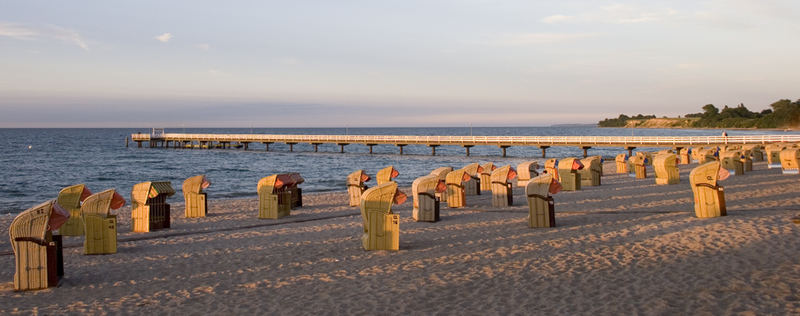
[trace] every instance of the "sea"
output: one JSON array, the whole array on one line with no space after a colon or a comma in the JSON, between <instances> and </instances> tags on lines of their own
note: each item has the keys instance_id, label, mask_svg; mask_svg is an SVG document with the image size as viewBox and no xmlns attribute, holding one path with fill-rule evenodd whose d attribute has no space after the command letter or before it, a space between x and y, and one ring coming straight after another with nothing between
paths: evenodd
<instances>
[{"instance_id":1,"label":"sea","mask_svg":"<svg viewBox=\"0 0 800 316\"><path fill-rule=\"evenodd\" d=\"M410 186L414 179L442 166L460 167L476 162L515 166L523 161L538 160L543 164L540 148L534 147L509 147L506 157L502 157L500 148L493 146L478 146L471 148L469 157L461 146L441 146L436 149L436 156L431 156L431 149L424 145L408 145L400 156L398 147L391 145L376 145L371 155L366 145L352 144L345 147L344 154L336 144L321 144L317 153L310 144L295 144L293 152L289 152L289 146L281 143L272 144L267 152L261 143L250 144L249 150L235 149L185 149L137 147L132 140L126 148L126 138L136 132L149 133L149 128L128 128L32 129L0 129L0 214L17 213L44 201L55 198L62 187L84 182L94 193L113 187L127 199L134 184L147 181L170 181L177 192L169 201L182 201L181 184L186 178L204 173L212 184L206 191L211 199L240 198L255 198L258 179L276 173L299 172L306 181L300 185L304 192L346 191L345 176L358 169L363 169L373 177L377 171L391 164L401 173L396 180L400 186ZM521 136L719 136L722 129L644 129L604 128L582 125L577 126L521 127L365 128L165 128L166 133L356 135ZM584 151L577 147L552 147L547 150L547 158L582 157ZM599 147L589 149L589 155L600 155L609 160L626 150L612 147ZM770 130L727 130L728 135L799 134L795 132ZM636 150L654 150L658 148L639 148Z\"/></svg>"}]
</instances>

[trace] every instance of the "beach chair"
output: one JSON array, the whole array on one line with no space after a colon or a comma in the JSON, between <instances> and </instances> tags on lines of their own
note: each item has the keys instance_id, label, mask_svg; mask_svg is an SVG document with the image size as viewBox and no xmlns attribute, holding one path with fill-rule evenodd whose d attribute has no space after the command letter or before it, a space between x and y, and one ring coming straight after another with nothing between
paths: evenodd
<instances>
[{"instance_id":1,"label":"beach chair","mask_svg":"<svg viewBox=\"0 0 800 316\"><path fill-rule=\"evenodd\" d=\"M578 159L574 158L563 158L558 163L558 170L559 180L562 185L564 190L569 191L576 191L581 189L581 184L579 170L584 168L583 164Z\"/></svg>"},{"instance_id":2,"label":"beach chair","mask_svg":"<svg viewBox=\"0 0 800 316\"><path fill-rule=\"evenodd\" d=\"M133 186L131 194L131 210L132 220L131 227L133 232L147 232L158 229L170 228L170 205L165 201L168 197L174 195L176 191L167 180L162 182L145 182L139 183Z\"/></svg>"},{"instance_id":3,"label":"beach chair","mask_svg":"<svg viewBox=\"0 0 800 316\"><path fill-rule=\"evenodd\" d=\"M53 217L61 217L55 221L65 221L69 213L66 209L56 210L61 207L52 200L28 209L20 213L13 219L9 228L10 242L13 250L15 262L15 269L13 286L16 291L43 289L56 286L63 274L62 236L53 234L47 227L54 228Z\"/></svg>"},{"instance_id":4,"label":"beach chair","mask_svg":"<svg viewBox=\"0 0 800 316\"><path fill-rule=\"evenodd\" d=\"M739 151L734 150L730 150L721 153L720 156L721 167L726 169L733 175L744 175L744 165L742 159L743 154Z\"/></svg>"},{"instance_id":5,"label":"beach chair","mask_svg":"<svg viewBox=\"0 0 800 316\"><path fill-rule=\"evenodd\" d=\"M629 174L638 179L643 179L647 178L646 161L646 156L638 153L637 154L629 158L628 163Z\"/></svg>"},{"instance_id":6,"label":"beach chair","mask_svg":"<svg viewBox=\"0 0 800 316\"><path fill-rule=\"evenodd\" d=\"M746 172L750 172L753 170L752 166L753 162L752 157L752 151L748 149L741 149L740 152L741 153L740 160L742 163L745 174Z\"/></svg>"},{"instance_id":7,"label":"beach chair","mask_svg":"<svg viewBox=\"0 0 800 316\"><path fill-rule=\"evenodd\" d=\"M257 189L259 200L258 218L265 219L278 219L290 215L292 200L291 192L287 190L283 190L283 183L278 180L279 174L275 174L270 176L260 179L257 185Z\"/></svg>"},{"instance_id":8,"label":"beach chair","mask_svg":"<svg viewBox=\"0 0 800 316\"><path fill-rule=\"evenodd\" d=\"M365 250L399 250L399 216L392 213L391 208L392 203L401 204L405 201L405 195L401 192L397 190L397 184L392 181L376 186L365 191L360 202L360 207L363 223L362 245Z\"/></svg>"},{"instance_id":9,"label":"beach chair","mask_svg":"<svg viewBox=\"0 0 800 316\"><path fill-rule=\"evenodd\" d=\"M446 190L444 181L440 180L438 176L429 174L415 179L412 183L412 192L413 202L412 217L415 221L438 222L440 217L440 200L435 195L436 191L440 192Z\"/></svg>"},{"instance_id":10,"label":"beach chair","mask_svg":"<svg viewBox=\"0 0 800 316\"><path fill-rule=\"evenodd\" d=\"M497 168L491 161L481 165L482 170L480 174L480 191L491 191L491 173Z\"/></svg>"},{"instance_id":11,"label":"beach chair","mask_svg":"<svg viewBox=\"0 0 800 316\"><path fill-rule=\"evenodd\" d=\"M378 185L390 182L399 175L399 171L397 171L393 166L389 166L387 167L382 169L377 172L376 176L376 180Z\"/></svg>"},{"instance_id":12,"label":"beach chair","mask_svg":"<svg viewBox=\"0 0 800 316\"><path fill-rule=\"evenodd\" d=\"M705 218L722 216L726 216L726 210L723 187L717 184L721 163L717 161L711 161L697 167L692 170L689 175L690 183L694 196L694 203L695 213L698 218Z\"/></svg>"},{"instance_id":13,"label":"beach chair","mask_svg":"<svg viewBox=\"0 0 800 316\"><path fill-rule=\"evenodd\" d=\"M691 148L691 150L690 155L693 163L699 163L701 159L701 157L704 153L705 147L701 146L696 146L698 147Z\"/></svg>"},{"instance_id":14,"label":"beach chair","mask_svg":"<svg viewBox=\"0 0 800 316\"><path fill-rule=\"evenodd\" d=\"M764 152L763 147L762 147L758 145L743 145L742 149L750 152L750 158L754 161L764 161Z\"/></svg>"},{"instance_id":15,"label":"beach chair","mask_svg":"<svg viewBox=\"0 0 800 316\"><path fill-rule=\"evenodd\" d=\"M453 208L458 208L466 206L465 194L464 190L465 190L464 182L469 182L472 178L462 169L452 171L447 174L445 182L447 187L447 199L448 207Z\"/></svg>"},{"instance_id":16,"label":"beach chair","mask_svg":"<svg viewBox=\"0 0 800 316\"><path fill-rule=\"evenodd\" d=\"M800 150L796 147L784 149L780 153L780 163L781 161L782 174L796 174L800 173L798 167L800 164Z\"/></svg>"},{"instance_id":17,"label":"beach chair","mask_svg":"<svg viewBox=\"0 0 800 316\"><path fill-rule=\"evenodd\" d=\"M584 168L578 171L580 178L581 186L601 186L602 166L602 156L592 156L580 160L584 167Z\"/></svg>"},{"instance_id":18,"label":"beach chair","mask_svg":"<svg viewBox=\"0 0 800 316\"><path fill-rule=\"evenodd\" d=\"M554 158L553 158L546 160L544 167L544 172L553 175L553 177L557 180L555 181L559 181L558 166L559 160Z\"/></svg>"},{"instance_id":19,"label":"beach chair","mask_svg":"<svg viewBox=\"0 0 800 316\"><path fill-rule=\"evenodd\" d=\"M297 185L304 183L304 178L298 173L286 173L278 175L278 181L281 181L283 185L279 188L282 190L289 191L291 200L290 207L292 209L298 208L303 206L302 197L302 189Z\"/></svg>"},{"instance_id":20,"label":"beach chair","mask_svg":"<svg viewBox=\"0 0 800 316\"><path fill-rule=\"evenodd\" d=\"M617 155L615 158L616 167L616 171L619 175L620 174L628 173L628 167L627 158L628 160L627 154L622 153L622 154Z\"/></svg>"},{"instance_id":21,"label":"beach chair","mask_svg":"<svg viewBox=\"0 0 800 316\"><path fill-rule=\"evenodd\" d=\"M529 216L528 223L530 228L545 227L555 227L554 201L550 194L550 186L553 181L553 174L543 174L536 177L530 181L525 188L525 192L529 209Z\"/></svg>"},{"instance_id":22,"label":"beach chair","mask_svg":"<svg viewBox=\"0 0 800 316\"><path fill-rule=\"evenodd\" d=\"M768 164L768 169L778 168L782 168L781 163L780 155L781 151L788 147L784 144L776 143L774 144L770 144L765 147L765 152Z\"/></svg>"},{"instance_id":23,"label":"beach chair","mask_svg":"<svg viewBox=\"0 0 800 316\"><path fill-rule=\"evenodd\" d=\"M464 189L465 195L480 195L480 185L481 187L480 178L480 174L483 170L479 163L471 163L461 168L471 177L472 181L464 182Z\"/></svg>"},{"instance_id":24,"label":"beach chair","mask_svg":"<svg viewBox=\"0 0 800 316\"><path fill-rule=\"evenodd\" d=\"M713 161L718 161L719 159L718 157L719 153L717 149L715 148L706 148L708 149L704 149L700 150L697 156L698 164L702 164Z\"/></svg>"},{"instance_id":25,"label":"beach chair","mask_svg":"<svg viewBox=\"0 0 800 316\"><path fill-rule=\"evenodd\" d=\"M505 207L513 205L513 192L512 187L513 183L512 181L517 175L515 170L509 166L503 166L493 171L491 176L492 192L492 205L495 207Z\"/></svg>"},{"instance_id":26,"label":"beach chair","mask_svg":"<svg viewBox=\"0 0 800 316\"><path fill-rule=\"evenodd\" d=\"M68 236L80 236L84 235L84 227L81 219L80 204L87 197L93 193L83 184L77 184L64 188L60 191L56 201L59 205L70 213L69 219L59 228L58 233L59 235Z\"/></svg>"},{"instance_id":27,"label":"beach chair","mask_svg":"<svg viewBox=\"0 0 800 316\"><path fill-rule=\"evenodd\" d=\"M537 170L539 166L537 161L531 160L533 161L528 161L518 164L516 171L518 174L517 186L524 188L530 180L534 177L538 176L539 174Z\"/></svg>"},{"instance_id":28,"label":"beach chair","mask_svg":"<svg viewBox=\"0 0 800 316\"><path fill-rule=\"evenodd\" d=\"M692 150L691 148L681 148L679 151L678 155L679 159L679 164L690 164L691 162L691 157L690 157Z\"/></svg>"},{"instance_id":29,"label":"beach chair","mask_svg":"<svg viewBox=\"0 0 800 316\"><path fill-rule=\"evenodd\" d=\"M654 159L655 183L659 185L664 185L677 184L680 182L679 175L679 170L677 165L680 159L674 154L657 154Z\"/></svg>"},{"instance_id":30,"label":"beach chair","mask_svg":"<svg viewBox=\"0 0 800 316\"><path fill-rule=\"evenodd\" d=\"M207 194L201 191L210 185L205 176L206 175L196 175L198 176L191 177L185 180L182 186L183 196L184 194L186 208L185 209L185 217L188 218L205 217L207 213Z\"/></svg>"},{"instance_id":31,"label":"beach chair","mask_svg":"<svg viewBox=\"0 0 800 316\"><path fill-rule=\"evenodd\" d=\"M363 183L370 180L370 177L363 170L359 169L348 175L347 180L347 187L350 200L349 205L352 206L359 206L361 197L363 193L368 187Z\"/></svg>"},{"instance_id":32,"label":"beach chair","mask_svg":"<svg viewBox=\"0 0 800 316\"><path fill-rule=\"evenodd\" d=\"M447 173L448 175L454 169L451 167L440 167L435 169L429 174L434 175L436 175L439 179L446 182ZM439 198L440 201L447 201L447 190L446 190L442 192L438 192L434 195Z\"/></svg>"},{"instance_id":33,"label":"beach chair","mask_svg":"<svg viewBox=\"0 0 800 316\"><path fill-rule=\"evenodd\" d=\"M112 254L117 252L117 216L109 213L111 209L117 209L123 206L126 201L113 189L109 189L89 196L84 202L82 206L82 217L85 227L84 254Z\"/></svg>"}]
</instances>

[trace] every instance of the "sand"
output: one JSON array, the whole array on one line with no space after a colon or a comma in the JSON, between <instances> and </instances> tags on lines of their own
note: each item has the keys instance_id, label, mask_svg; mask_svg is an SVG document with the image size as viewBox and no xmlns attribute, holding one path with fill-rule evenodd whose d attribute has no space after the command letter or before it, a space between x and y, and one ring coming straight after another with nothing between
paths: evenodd
<instances>
[{"instance_id":1,"label":"sand","mask_svg":"<svg viewBox=\"0 0 800 316\"><path fill-rule=\"evenodd\" d=\"M743 315L800 314L800 226L790 220L800 213L800 176L782 174L758 161L753 172L724 181L729 216L707 219L694 218L688 171L696 165L682 166L680 185L655 185L653 179L636 179L613 173L613 165L606 162L602 186L575 192L562 192L555 196L558 228L527 228L527 206L520 187L514 190L514 207L492 208L490 194L467 197L468 207L456 210L443 205L440 223L413 222L410 201L393 209L401 216L400 251L363 251L361 245L362 223L358 209L347 206L345 192L304 195L304 207L293 211L291 216L278 220L258 220L256 199L211 200L208 218L184 219L182 197L172 197L172 228L149 233L130 233L130 207L119 209L119 253L111 255L82 256L82 237L65 237L64 259L66 275L58 287L39 291L13 292L14 258L7 238L0 239L0 314L123 313L194 314L266 313L295 314L558 314L575 315L658 314ZM12 216L0 216L0 228L5 237Z\"/></svg>"}]
</instances>

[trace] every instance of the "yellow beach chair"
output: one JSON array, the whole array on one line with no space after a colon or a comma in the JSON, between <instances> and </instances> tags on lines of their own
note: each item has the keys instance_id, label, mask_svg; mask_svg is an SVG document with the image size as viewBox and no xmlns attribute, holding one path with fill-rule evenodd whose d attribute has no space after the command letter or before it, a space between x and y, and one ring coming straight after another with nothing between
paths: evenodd
<instances>
[{"instance_id":1,"label":"yellow beach chair","mask_svg":"<svg viewBox=\"0 0 800 316\"><path fill-rule=\"evenodd\" d=\"M123 206L126 201L113 189L109 189L89 196L84 202L82 206L82 217L85 227L84 254L112 254L117 252L117 216L109 213L111 209L117 209Z\"/></svg>"},{"instance_id":2,"label":"yellow beach chair","mask_svg":"<svg viewBox=\"0 0 800 316\"><path fill-rule=\"evenodd\" d=\"M628 175L632 174L635 178L639 179L643 179L647 178L646 161L646 156L638 153L632 157L628 158L629 167L628 165L629 171L634 171Z\"/></svg>"},{"instance_id":3,"label":"yellow beach chair","mask_svg":"<svg viewBox=\"0 0 800 316\"><path fill-rule=\"evenodd\" d=\"M491 176L492 192L492 205L495 207L505 207L513 205L513 200L512 181L516 176L516 171L510 166L503 166L493 171Z\"/></svg>"},{"instance_id":4,"label":"yellow beach chair","mask_svg":"<svg viewBox=\"0 0 800 316\"><path fill-rule=\"evenodd\" d=\"M440 215L440 200L434 195L438 191L440 192L446 190L446 187L443 180L439 180L438 176L429 174L418 178L413 181L412 186L413 207L412 212L412 218L416 221L436 222L439 221Z\"/></svg>"},{"instance_id":5,"label":"yellow beach chair","mask_svg":"<svg viewBox=\"0 0 800 316\"><path fill-rule=\"evenodd\" d=\"M795 147L785 149L780 152L780 157L782 172L784 174L796 174L800 173L798 167L800 164L800 149Z\"/></svg>"},{"instance_id":6,"label":"yellow beach chair","mask_svg":"<svg viewBox=\"0 0 800 316\"><path fill-rule=\"evenodd\" d=\"M689 164L691 163L691 159L690 155L691 151L691 148L681 148L679 151L678 155L679 159L680 159L679 164Z\"/></svg>"},{"instance_id":7,"label":"yellow beach chair","mask_svg":"<svg viewBox=\"0 0 800 316\"><path fill-rule=\"evenodd\" d=\"M558 182L559 178L558 169L559 160L554 158L551 158L546 161L544 165L544 173L548 173L552 175Z\"/></svg>"},{"instance_id":8,"label":"yellow beach chair","mask_svg":"<svg viewBox=\"0 0 800 316\"><path fill-rule=\"evenodd\" d=\"M680 182L679 175L679 170L677 166L679 158L674 154L657 154L654 159L655 183L661 185L677 184Z\"/></svg>"},{"instance_id":9,"label":"yellow beach chair","mask_svg":"<svg viewBox=\"0 0 800 316\"><path fill-rule=\"evenodd\" d=\"M390 182L399 175L399 171L397 171L393 166L389 166L387 167L382 169L377 172L376 176L376 180L378 185Z\"/></svg>"},{"instance_id":10,"label":"yellow beach chair","mask_svg":"<svg viewBox=\"0 0 800 316\"><path fill-rule=\"evenodd\" d=\"M726 210L723 187L716 184L719 178L720 162L716 161L711 161L697 167L689 173L690 183L694 196L694 203L695 213L698 218L705 218L722 216L726 216Z\"/></svg>"},{"instance_id":11,"label":"yellow beach chair","mask_svg":"<svg viewBox=\"0 0 800 316\"><path fill-rule=\"evenodd\" d=\"M349 197L349 206L359 206L362 193L368 188L364 183L370 180L370 177L363 170L359 169L348 175L347 180L347 186Z\"/></svg>"},{"instance_id":12,"label":"yellow beach chair","mask_svg":"<svg viewBox=\"0 0 800 316\"><path fill-rule=\"evenodd\" d=\"M735 150L731 150L720 153L720 157L721 167L726 169L733 175L744 175L744 165L742 159L743 154L739 151Z\"/></svg>"},{"instance_id":13,"label":"yellow beach chair","mask_svg":"<svg viewBox=\"0 0 800 316\"><path fill-rule=\"evenodd\" d=\"M533 160L532 161L528 161L518 164L516 171L518 175L517 186L524 188L530 180L534 177L538 176L538 171L539 165L537 161Z\"/></svg>"},{"instance_id":14,"label":"yellow beach chair","mask_svg":"<svg viewBox=\"0 0 800 316\"><path fill-rule=\"evenodd\" d=\"M399 250L399 216L391 212L391 207L392 203L401 204L405 201L405 195L401 192L397 190L397 184L391 181L369 189L365 191L360 202L360 207L363 223L362 245L365 250Z\"/></svg>"},{"instance_id":15,"label":"yellow beach chair","mask_svg":"<svg viewBox=\"0 0 800 316\"><path fill-rule=\"evenodd\" d=\"M170 181L164 181L160 182L143 182L133 186L131 194L131 206L132 222L131 226L133 232L147 232L158 229L170 228L170 205L165 201L168 197L174 195L176 191L172 187Z\"/></svg>"},{"instance_id":16,"label":"yellow beach chair","mask_svg":"<svg viewBox=\"0 0 800 316\"><path fill-rule=\"evenodd\" d=\"M453 167L440 167L435 169L429 174L434 175L435 175L442 181L446 181L447 174L448 174L453 171ZM447 201L447 190L444 190L446 191L436 193L436 197L438 197L440 201Z\"/></svg>"},{"instance_id":17,"label":"yellow beach chair","mask_svg":"<svg viewBox=\"0 0 800 316\"><path fill-rule=\"evenodd\" d=\"M186 208L185 209L185 217L188 218L205 217L207 213L207 194L201 191L210 185L205 176L206 175L196 175L198 176L191 177L185 180L182 186L183 196L184 194Z\"/></svg>"},{"instance_id":18,"label":"yellow beach chair","mask_svg":"<svg viewBox=\"0 0 800 316\"><path fill-rule=\"evenodd\" d=\"M584 168L578 171L580 178L581 186L601 186L602 168L602 156L592 156L580 160L584 167Z\"/></svg>"},{"instance_id":19,"label":"yellow beach chair","mask_svg":"<svg viewBox=\"0 0 800 316\"><path fill-rule=\"evenodd\" d=\"M770 144L765 147L765 152L768 164L769 169L777 168L781 168L780 155L781 151L787 148L786 144L774 143L775 144Z\"/></svg>"},{"instance_id":20,"label":"yellow beach chair","mask_svg":"<svg viewBox=\"0 0 800 316\"><path fill-rule=\"evenodd\" d=\"M51 224L51 219L56 203L52 200L28 209L19 214L13 219L9 228L10 242L15 256L14 291L43 289L56 286L64 273L63 269L62 240L60 235L53 235L48 229ZM63 210L62 219L70 214Z\"/></svg>"},{"instance_id":21,"label":"yellow beach chair","mask_svg":"<svg viewBox=\"0 0 800 316\"><path fill-rule=\"evenodd\" d=\"M480 166L482 170L480 173L480 191L491 191L491 173L497 168L492 162L488 162Z\"/></svg>"},{"instance_id":22,"label":"yellow beach chair","mask_svg":"<svg viewBox=\"0 0 800 316\"><path fill-rule=\"evenodd\" d=\"M616 167L616 171L619 175L620 174L628 173L628 165L627 158L628 160L627 154L622 153L622 154L617 155L615 158Z\"/></svg>"},{"instance_id":23,"label":"yellow beach chair","mask_svg":"<svg viewBox=\"0 0 800 316\"><path fill-rule=\"evenodd\" d=\"M580 176L577 171L583 167L582 163L576 158L565 158L558 161L558 170L559 180L563 186L563 190L570 191L576 191L581 189Z\"/></svg>"},{"instance_id":24,"label":"yellow beach chair","mask_svg":"<svg viewBox=\"0 0 800 316\"><path fill-rule=\"evenodd\" d=\"M84 227L81 219L80 204L87 197L92 194L84 184L77 184L65 188L60 191L56 201L59 205L70 213L70 217L59 229L58 234L65 236L80 236L84 235Z\"/></svg>"},{"instance_id":25,"label":"yellow beach chair","mask_svg":"<svg viewBox=\"0 0 800 316\"><path fill-rule=\"evenodd\" d=\"M449 172L446 177L447 195L447 199L448 207L453 208L466 207L465 192L465 188L464 183L470 181L471 177L462 169Z\"/></svg>"},{"instance_id":26,"label":"yellow beach chair","mask_svg":"<svg viewBox=\"0 0 800 316\"><path fill-rule=\"evenodd\" d=\"M754 161L764 161L764 148L758 145L743 145L742 149L750 152L750 158Z\"/></svg>"},{"instance_id":27,"label":"yellow beach chair","mask_svg":"<svg viewBox=\"0 0 800 316\"><path fill-rule=\"evenodd\" d=\"M545 227L555 227L554 201L549 192L550 186L553 180L553 175L549 174L543 174L531 180L525 188L525 192L529 209L529 217L528 222L530 228Z\"/></svg>"},{"instance_id":28,"label":"yellow beach chair","mask_svg":"<svg viewBox=\"0 0 800 316\"><path fill-rule=\"evenodd\" d=\"M480 185L481 187L480 178L480 174L483 170L479 163L472 163L467 165L462 168L471 178L471 181L464 182L464 189L465 195L471 196L472 195L480 195Z\"/></svg>"},{"instance_id":29,"label":"yellow beach chair","mask_svg":"<svg viewBox=\"0 0 800 316\"><path fill-rule=\"evenodd\" d=\"M278 219L290 215L290 211L292 203L292 199L291 192L283 189L285 184L278 180L279 175L277 174L262 178L258 183L257 189L259 200L259 207L258 218L265 219Z\"/></svg>"}]
</instances>

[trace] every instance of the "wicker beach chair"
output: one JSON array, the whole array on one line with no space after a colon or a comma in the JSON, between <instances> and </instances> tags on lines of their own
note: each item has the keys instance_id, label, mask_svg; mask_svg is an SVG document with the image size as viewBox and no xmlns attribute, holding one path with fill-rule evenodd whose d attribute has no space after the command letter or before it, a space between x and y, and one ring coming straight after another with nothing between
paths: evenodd
<instances>
[{"instance_id":1,"label":"wicker beach chair","mask_svg":"<svg viewBox=\"0 0 800 316\"><path fill-rule=\"evenodd\" d=\"M633 156L628 159L628 163L629 175L633 175L636 179L643 179L647 178L647 168L646 170L647 165L646 161L647 159L645 155L637 153L637 154Z\"/></svg>"},{"instance_id":2,"label":"wicker beach chair","mask_svg":"<svg viewBox=\"0 0 800 316\"><path fill-rule=\"evenodd\" d=\"M447 174L454 170L453 168L448 166L449 167L440 167L435 169L429 174L434 175L435 175L442 181L446 181ZM444 191L435 193L436 197L438 197L440 201L447 201L447 190Z\"/></svg>"},{"instance_id":3,"label":"wicker beach chair","mask_svg":"<svg viewBox=\"0 0 800 316\"><path fill-rule=\"evenodd\" d=\"M800 164L800 149L795 147L785 149L780 152L780 157L782 172L784 174L796 174L800 173L800 169L797 168Z\"/></svg>"},{"instance_id":4,"label":"wicker beach chair","mask_svg":"<svg viewBox=\"0 0 800 316\"><path fill-rule=\"evenodd\" d=\"M655 183L661 185L677 184L680 182L678 164L679 160L678 156L674 154L657 154L654 159Z\"/></svg>"},{"instance_id":5,"label":"wicker beach chair","mask_svg":"<svg viewBox=\"0 0 800 316\"><path fill-rule=\"evenodd\" d=\"M564 190L569 191L574 191L581 190L581 184L579 170L584 168L583 164L578 159L574 158L565 158L558 161L558 170L559 180L562 185Z\"/></svg>"},{"instance_id":6,"label":"wicker beach chair","mask_svg":"<svg viewBox=\"0 0 800 316\"><path fill-rule=\"evenodd\" d=\"M84 227L81 218L80 206L82 201L87 197L93 193L83 184L77 184L64 188L60 191L56 201L59 205L70 213L70 217L59 229L58 234L65 236L80 236L84 235Z\"/></svg>"},{"instance_id":7,"label":"wicker beach chair","mask_svg":"<svg viewBox=\"0 0 800 316\"><path fill-rule=\"evenodd\" d=\"M278 219L290 215L292 200L291 192L287 190L283 190L283 183L278 180L279 174L275 174L270 176L260 179L257 185L257 189L259 200L259 205L258 218L265 219Z\"/></svg>"},{"instance_id":8,"label":"wicker beach chair","mask_svg":"<svg viewBox=\"0 0 800 316\"><path fill-rule=\"evenodd\" d=\"M711 161L695 168L689 173L690 183L694 196L694 203L695 213L698 218L703 218L723 216L727 215L726 210L723 187L718 185L721 164L717 161Z\"/></svg>"},{"instance_id":9,"label":"wicker beach chair","mask_svg":"<svg viewBox=\"0 0 800 316\"><path fill-rule=\"evenodd\" d=\"M750 158L754 161L764 161L764 148L758 145L743 145L742 149L750 152Z\"/></svg>"},{"instance_id":10,"label":"wicker beach chair","mask_svg":"<svg viewBox=\"0 0 800 316\"><path fill-rule=\"evenodd\" d=\"M429 174L418 178L413 181L412 186L413 207L412 212L412 218L416 221L434 222L439 221L440 215L440 201L435 195L436 191L440 192L446 190L446 186L443 180L440 180L438 176Z\"/></svg>"},{"instance_id":11,"label":"wicker beach chair","mask_svg":"<svg viewBox=\"0 0 800 316\"><path fill-rule=\"evenodd\" d=\"M109 189L89 196L84 202L82 206L82 217L85 227L84 254L112 254L117 252L117 216L109 213L111 209L117 209L123 206L126 201L113 189Z\"/></svg>"},{"instance_id":12,"label":"wicker beach chair","mask_svg":"<svg viewBox=\"0 0 800 316\"><path fill-rule=\"evenodd\" d=\"M482 170L480 174L480 191L491 191L491 172L498 168L491 162L487 162L481 166Z\"/></svg>"},{"instance_id":13,"label":"wicker beach chair","mask_svg":"<svg viewBox=\"0 0 800 316\"><path fill-rule=\"evenodd\" d=\"M464 189L465 195L471 196L472 195L480 195L480 191L481 183L480 174L483 170L479 163L472 163L461 168L471 177L472 181L468 181L464 183Z\"/></svg>"},{"instance_id":14,"label":"wicker beach chair","mask_svg":"<svg viewBox=\"0 0 800 316\"><path fill-rule=\"evenodd\" d=\"M205 176L206 175L196 175L185 180L182 186L183 196L184 194L186 208L185 209L185 217L188 218L205 217L207 213L207 194L201 191L210 185Z\"/></svg>"},{"instance_id":15,"label":"wicker beach chair","mask_svg":"<svg viewBox=\"0 0 800 316\"><path fill-rule=\"evenodd\" d=\"M780 152L788 147L784 144L780 143L773 143L775 144L770 144L765 147L765 154L768 164L769 169L777 168L781 168L780 159Z\"/></svg>"},{"instance_id":16,"label":"wicker beach chair","mask_svg":"<svg viewBox=\"0 0 800 316\"><path fill-rule=\"evenodd\" d=\"M513 192L512 187L513 183L512 181L517 175L516 171L510 166L503 166L493 171L491 176L492 192L492 205L495 207L505 207L513 205Z\"/></svg>"},{"instance_id":17,"label":"wicker beach chair","mask_svg":"<svg viewBox=\"0 0 800 316\"><path fill-rule=\"evenodd\" d=\"M744 168L744 164L742 160L743 155L741 151L735 150L727 150L729 151L722 152L719 157L721 163L721 167L726 169L733 175L743 175L745 171Z\"/></svg>"},{"instance_id":18,"label":"wicker beach chair","mask_svg":"<svg viewBox=\"0 0 800 316\"><path fill-rule=\"evenodd\" d=\"M698 164L702 164L713 161L718 161L719 159L718 157L719 153L717 149L715 148L705 148L707 149L698 150L698 155L696 156L697 158Z\"/></svg>"},{"instance_id":19,"label":"wicker beach chair","mask_svg":"<svg viewBox=\"0 0 800 316\"><path fill-rule=\"evenodd\" d=\"M580 160L584 167L584 168L578 171L580 178L581 186L601 186L602 168L602 156L592 156Z\"/></svg>"},{"instance_id":20,"label":"wicker beach chair","mask_svg":"<svg viewBox=\"0 0 800 316\"><path fill-rule=\"evenodd\" d=\"M448 207L453 208L466 207L465 191L464 193L465 188L464 183L470 181L472 178L462 169L449 172L446 177L447 195L447 199Z\"/></svg>"},{"instance_id":21,"label":"wicker beach chair","mask_svg":"<svg viewBox=\"0 0 800 316\"><path fill-rule=\"evenodd\" d=\"M390 182L399 175L399 171L397 171L393 166L389 166L387 167L382 169L377 172L376 176L376 180L378 185Z\"/></svg>"},{"instance_id":22,"label":"wicker beach chair","mask_svg":"<svg viewBox=\"0 0 800 316\"><path fill-rule=\"evenodd\" d=\"M619 175L620 174L628 173L628 165L627 158L628 160L627 154L623 153L618 155L615 158L616 167L616 171Z\"/></svg>"},{"instance_id":23,"label":"wicker beach chair","mask_svg":"<svg viewBox=\"0 0 800 316\"><path fill-rule=\"evenodd\" d=\"M15 269L13 286L16 291L43 289L56 286L64 274L61 236L52 234L48 227L53 228L51 222L54 210L59 206L52 200L28 209L19 214L13 219L9 228L10 241L15 257ZM62 214L56 214L65 217L70 214L64 209Z\"/></svg>"},{"instance_id":24,"label":"wicker beach chair","mask_svg":"<svg viewBox=\"0 0 800 316\"><path fill-rule=\"evenodd\" d=\"M533 160L532 161L528 161L518 164L516 171L518 176L517 181L517 186L524 188L531 179L539 175L537 170L539 167L538 161Z\"/></svg>"},{"instance_id":25,"label":"wicker beach chair","mask_svg":"<svg viewBox=\"0 0 800 316\"><path fill-rule=\"evenodd\" d=\"M525 188L525 192L529 209L529 216L528 223L530 228L545 227L555 227L554 201L550 194L550 187L554 180L552 174L543 174L536 177L530 181Z\"/></svg>"},{"instance_id":26,"label":"wicker beach chair","mask_svg":"<svg viewBox=\"0 0 800 316\"><path fill-rule=\"evenodd\" d=\"M391 207L392 203L401 204L405 201L406 196L397 190L397 184L391 180L390 182L378 185L365 191L360 202L360 207L363 223L362 247L366 250L399 250L399 216L391 212Z\"/></svg>"},{"instance_id":27,"label":"wicker beach chair","mask_svg":"<svg viewBox=\"0 0 800 316\"><path fill-rule=\"evenodd\" d=\"M147 232L158 229L170 228L170 206L165 200L176 193L170 182L166 181L160 182L144 182L134 185L132 189L131 196L132 232Z\"/></svg>"},{"instance_id":28,"label":"wicker beach chair","mask_svg":"<svg viewBox=\"0 0 800 316\"><path fill-rule=\"evenodd\" d=\"M290 208L293 209L298 208L303 206L302 197L302 190L298 185L304 183L304 178L298 173L285 173L283 174L278 174L278 181L282 182L281 190L288 191L290 194L291 199Z\"/></svg>"},{"instance_id":29,"label":"wicker beach chair","mask_svg":"<svg viewBox=\"0 0 800 316\"><path fill-rule=\"evenodd\" d=\"M349 198L349 206L359 206L362 193L369 188L363 183L370 180L370 177L363 170L359 169L348 175L347 180L347 186Z\"/></svg>"},{"instance_id":30,"label":"wicker beach chair","mask_svg":"<svg viewBox=\"0 0 800 316\"><path fill-rule=\"evenodd\" d=\"M679 160L679 164L687 164L691 163L691 156L692 149L690 148L681 148L678 153Z\"/></svg>"},{"instance_id":31,"label":"wicker beach chair","mask_svg":"<svg viewBox=\"0 0 800 316\"><path fill-rule=\"evenodd\" d=\"M558 167L559 161L558 159L553 158L546 160L544 167L544 172L553 175L553 177L557 180L555 181L559 181Z\"/></svg>"}]
</instances>

